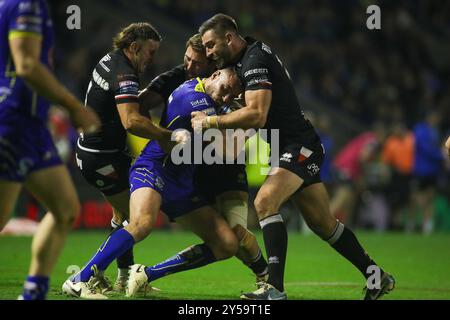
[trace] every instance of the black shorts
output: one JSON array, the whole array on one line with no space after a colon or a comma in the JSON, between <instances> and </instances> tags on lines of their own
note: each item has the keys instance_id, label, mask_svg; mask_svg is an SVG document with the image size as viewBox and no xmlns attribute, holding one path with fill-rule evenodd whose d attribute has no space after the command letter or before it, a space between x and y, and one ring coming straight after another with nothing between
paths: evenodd
<instances>
[{"instance_id":1,"label":"black shorts","mask_svg":"<svg viewBox=\"0 0 450 320\"><path fill-rule=\"evenodd\" d=\"M322 182L320 176L320 169L324 159L324 149L319 139L314 142L306 145L298 144L291 144L281 149L279 163L279 167L283 168L290 171L300 177L304 182L299 190L313 184Z\"/></svg>"},{"instance_id":2,"label":"black shorts","mask_svg":"<svg viewBox=\"0 0 450 320\"><path fill-rule=\"evenodd\" d=\"M424 191L430 189L434 189L437 187L438 181L438 177L436 176L415 176L412 180L412 190L416 192Z\"/></svg>"},{"instance_id":3,"label":"black shorts","mask_svg":"<svg viewBox=\"0 0 450 320\"><path fill-rule=\"evenodd\" d=\"M209 165L204 164L196 166L194 176L194 182L197 190L207 199L210 204L214 204L217 196L226 191L239 191L248 192L248 184L245 165L241 164L219 164Z\"/></svg>"},{"instance_id":4,"label":"black shorts","mask_svg":"<svg viewBox=\"0 0 450 320\"><path fill-rule=\"evenodd\" d=\"M87 182L95 187L106 196L111 196L129 189L129 169L133 158L126 152L106 153L93 153L80 149L77 145L76 150L76 156L77 164Z\"/></svg>"},{"instance_id":5,"label":"black shorts","mask_svg":"<svg viewBox=\"0 0 450 320\"><path fill-rule=\"evenodd\" d=\"M387 199L392 208L398 209L404 206L409 202L410 198L411 191L412 185L412 176L408 174L403 174L392 169L390 182L386 194Z\"/></svg>"}]
</instances>

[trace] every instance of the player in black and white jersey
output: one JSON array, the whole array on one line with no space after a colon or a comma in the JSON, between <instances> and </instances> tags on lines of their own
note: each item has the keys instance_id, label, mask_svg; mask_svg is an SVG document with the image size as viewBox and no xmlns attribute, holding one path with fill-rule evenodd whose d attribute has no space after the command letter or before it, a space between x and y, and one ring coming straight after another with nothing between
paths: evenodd
<instances>
[{"instance_id":1,"label":"player in black and white jersey","mask_svg":"<svg viewBox=\"0 0 450 320\"><path fill-rule=\"evenodd\" d=\"M237 236L240 245L236 256L253 271L256 277L256 283L263 283L267 278L267 263L260 249L255 236L247 229L248 205L248 183L244 164L214 165L201 164L196 166L194 181L201 194L205 196L209 203L217 209L225 218ZM195 34L186 43L186 49L184 57L184 63L158 76L140 93L141 105L145 108L150 109L167 101L171 93L180 85L187 80L197 77L203 78L212 74L216 68L214 62L206 58L205 49L202 44L200 34ZM164 108L163 113L167 110ZM229 108L221 108L224 110Z\"/></svg>"},{"instance_id":2,"label":"player in black and white jersey","mask_svg":"<svg viewBox=\"0 0 450 320\"><path fill-rule=\"evenodd\" d=\"M77 142L76 155L77 163L83 175L89 183L101 191L104 196L113 208L112 228L119 228L128 216L129 208L129 170L132 159L128 153L126 141L127 132L142 137L150 139L156 139L164 149L169 150L171 146L171 131L154 125L149 117L140 113L140 106L138 97L139 89L139 76L152 62L153 57L159 48L161 37L155 28L148 23L133 23L122 30L113 40L114 50L105 55L94 68L86 96L86 104L91 105L98 115L102 124L100 132L81 135ZM117 259L119 272L114 288L119 291L124 291L128 275L128 267L134 264L132 250ZM109 290L108 286L101 274L90 283L100 284L102 291ZM82 290L83 293L89 294L89 290ZM89 282L79 282L83 285Z\"/></svg>"},{"instance_id":3,"label":"player in black and white jersey","mask_svg":"<svg viewBox=\"0 0 450 320\"><path fill-rule=\"evenodd\" d=\"M272 162L271 171L258 193L254 203L263 233L269 264L269 282L254 292L241 294L241 298L254 300L287 299L284 289L284 274L287 246L287 231L279 212L280 206L290 198L296 203L309 227L320 237L357 267L366 279L371 278L373 271L378 269L380 277L373 287L366 288L365 299L377 299L394 288L394 278L380 268L376 264L366 253L352 232L332 216L329 209L329 200L327 192L318 174L325 154L320 139L309 121L305 119L289 75L278 57L268 45L249 37L242 37L233 18L223 14L217 14L202 24L199 30L208 57L214 60L218 68L234 64L245 87L245 107L225 115L207 117L204 113L192 112L192 127L210 128L211 124L221 129L230 128L263 128L279 130L279 145L271 143L272 153L276 147L281 155L278 166Z\"/></svg>"}]
</instances>

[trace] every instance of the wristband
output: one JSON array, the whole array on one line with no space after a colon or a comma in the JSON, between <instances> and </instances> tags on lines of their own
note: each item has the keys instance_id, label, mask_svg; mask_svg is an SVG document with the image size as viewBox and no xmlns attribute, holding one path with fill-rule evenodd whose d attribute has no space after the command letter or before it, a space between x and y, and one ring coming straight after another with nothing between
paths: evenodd
<instances>
[{"instance_id":1,"label":"wristband","mask_svg":"<svg viewBox=\"0 0 450 320\"><path fill-rule=\"evenodd\" d=\"M219 125L218 116L214 115L215 116L207 116L206 118L207 128L214 128L218 129L219 127Z\"/></svg>"}]
</instances>

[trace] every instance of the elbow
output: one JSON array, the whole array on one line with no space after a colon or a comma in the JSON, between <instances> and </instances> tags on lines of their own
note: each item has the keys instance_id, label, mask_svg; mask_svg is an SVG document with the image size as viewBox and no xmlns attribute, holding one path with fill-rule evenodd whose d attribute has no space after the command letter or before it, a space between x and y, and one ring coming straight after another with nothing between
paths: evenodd
<instances>
[{"instance_id":1,"label":"elbow","mask_svg":"<svg viewBox=\"0 0 450 320\"><path fill-rule=\"evenodd\" d=\"M267 117L263 115L257 115L259 116L255 117L254 124L254 128L260 129L264 127L266 123L267 119Z\"/></svg>"},{"instance_id":2,"label":"elbow","mask_svg":"<svg viewBox=\"0 0 450 320\"><path fill-rule=\"evenodd\" d=\"M128 132L133 133L134 130L136 125L136 122L134 118L129 118L123 123L124 129Z\"/></svg>"},{"instance_id":3,"label":"elbow","mask_svg":"<svg viewBox=\"0 0 450 320\"><path fill-rule=\"evenodd\" d=\"M35 59L31 58L24 58L22 62L18 63L15 67L17 76L18 76L26 80L30 79L33 74L35 71L36 67L39 62Z\"/></svg>"}]
</instances>

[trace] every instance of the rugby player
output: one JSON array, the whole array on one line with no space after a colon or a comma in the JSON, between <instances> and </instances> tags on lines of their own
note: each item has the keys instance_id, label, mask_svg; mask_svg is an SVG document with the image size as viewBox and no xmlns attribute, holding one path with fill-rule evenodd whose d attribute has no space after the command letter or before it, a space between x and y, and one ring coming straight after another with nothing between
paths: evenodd
<instances>
[{"instance_id":1,"label":"rugby player","mask_svg":"<svg viewBox=\"0 0 450 320\"><path fill-rule=\"evenodd\" d=\"M239 243L239 249L236 255L240 260L252 270L256 277L257 284L266 280L268 274L267 263L263 256L255 236L247 229L248 205L248 183L244 164L208 165L203 164L195 166L194 181L200 192L217 211L223 215L237 236ZM150 109L168 100L171 93L180 85L191 78L209 76L215 69L214 63L206 57L206 53L199 34L194 34L186 43L186 51L184 57L184 63L158 76L140 93L141 105ZM166 109L162 112L164 119ZM231 110L227 106L224 110Z\"/></svg>"},{"instance_id":2,"label":"rugby player","mask_svg":"<svg viewBox=\"0 0 450 320\"><path fill-rule=\"evenodd\" d=\"M30 192L49 210L43 218L33 239L30 269L20 299L29 300L45 299L49 285L49 276L63 247L67 234L80 210L80 206L76 191L67 169L59 157L47 125L50 102L61 106L67 110L74 126L87 133L98 129L100 122L96 115L90 108L86 107L65 88L52 74L53 34L52 22L46 2L42 0L13 0L0 2L0 35L2 45L0 51L0 230L4 227L12 211L23 186Z\"/></svg>"},{"instance_id":3,"label":"rugby player","mask_svg":"<svg viewBox=\"0 0 450 320\"><path fill-rule=\"evenodd\" d=\"M366 253L352 232L330 214L328 193L320 179L319 171L324 158L324 150L319 137L310 122L306 120L301 109L289 74L272 48L264 43L248 37L244 38L239 34L237 25L232 17L222 14L216 14L201 25L199 29L208 58L212 58L219 68L234 64L244 85L245 107L225 115L208 116L203 113L195 111L192 115L192 126L196 126L200 123L205 129L213 125L221 129L232 128L263 128L279 130L279 146L272 144L270 149L279 148L280 153L279 165L273 165L270 173L256 196L254 203L262 230L269 264L269 278L267 284L253 292L241 294L241 298L254 300L287 299L284 289L284 274L287 245L287 231L279 211L280 206L290 198L296 203L310 229L327 242L338 252L356 266L367 280L378 267L380 277L373 287L366 281L366 293L364 298L370 300L377 299L394 288L395 280L391 275L383 271Z\"/></svg>"},{"instance_id":4,"label":"rugby player","mask_svg":"<svg viewBox=\"0 0 450 320\"><path fill-rule=\"evenodd\" d=\"M86 103L92 106L99 116L102 123L101 130L97 133L81 135L77 142L76 153L77 163L83 175L88 182L99 190L107 201L111 204L113 211L111 226L113 230L120 228L129 215L129 187L128 178L129 170L132 159L128 152L126 141L127 132L145 138L157 140L165 149L169 148L171 131L156 126L145 113L140 114L140 106L138 97L139 89L139 74L145 71L147 67L151 65L153 57L159 48L161 37L157 30L148 23L132 23L119 32L113 39L113 50L105 55L98 63L93 71L86 95ZM116 291L124 291L130 266L134 264L132 248L117 259L118 275L113 288ZM89 284L102 286L104 292L112 289L101 273L95 276Z\"/></svg>"},{"instance_id":5,"label":"rugby player","mask_svg":"<svg viewBox=\"0 0 450 320\"><path fill-rule=\"evenodd\" d=\"M146 287L148 283L168 274L200 267L218 260L226 259L236 254L238 247L237 238L224 218L213 209L195 188L193 183L194 165L186 163L175 165L170 154L162 149L155 140L151 140L146 146L130 170L130 224L114 232L101 246L95 255L82 270L64 283L63 290L68 294L81 297L99 298L102 294L90 295L82 295L87 286L80 285L97 273L105 270L112 261L149 235L160 209L172 219L199 236L205 243L190 247L169 260L160 268L149 268L136 264L131 267L127 290L127 296L134 296L140 288ZM228 68L214 72L209 78L202 79L198 78L186 82L175 90L169 98L166 115L160 124L170 130L182 129L173 133L187 132L190 127L190 114L192 110L200 110L209 114L215 114L216 106L228 103L241 91L240 83L234 71Z\"/></svg>"}]
</instances>

